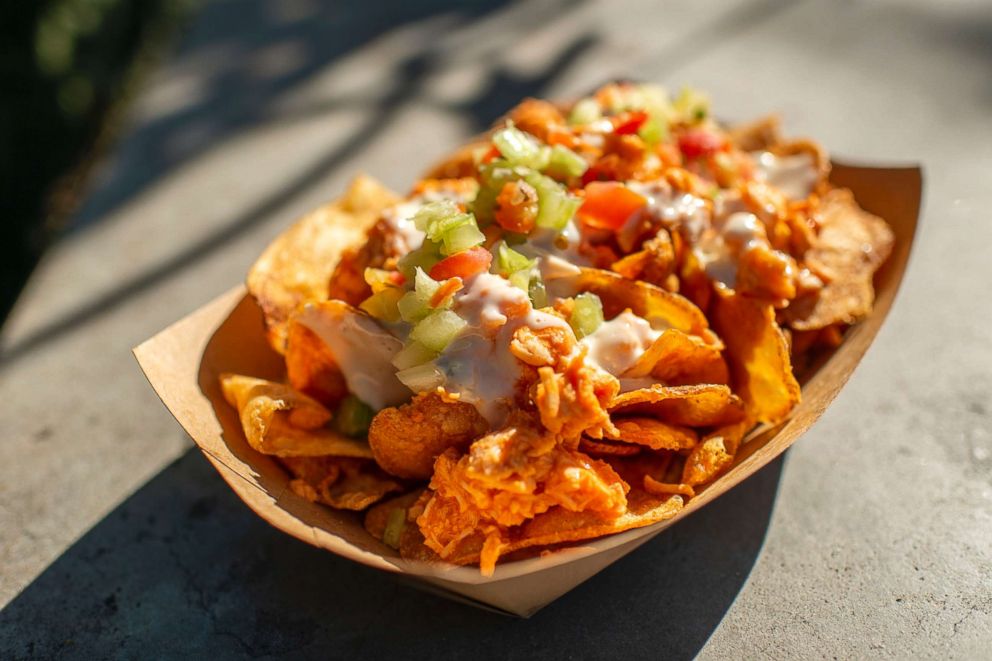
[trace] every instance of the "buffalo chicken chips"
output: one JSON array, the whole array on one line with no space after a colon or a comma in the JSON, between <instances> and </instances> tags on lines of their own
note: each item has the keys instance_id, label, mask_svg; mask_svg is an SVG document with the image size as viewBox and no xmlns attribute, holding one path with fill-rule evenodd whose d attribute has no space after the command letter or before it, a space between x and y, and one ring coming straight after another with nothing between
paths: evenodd
<instances>
[{"instance_id":1,"label":"buffalo chicken chips","mask_svg":"<svg viewBox=\"0 0 992 661\"><path fill-rule=\"evenodd\" d=\"M291 489L304 498L338 509L364 511L367 531L408 559L478 565L490 575L501 558L665 521L731 466L753 427L785 421L802 396L792 365L843 340L844 329L871 312L874 274L891 250L894 236L884 221L860 209L850 192L828 184L829 160L815 142L783 140L774 118L731 129L713 120L705 96L688 88L674 97L651 85L611 84L565 107L537 100L524 101L484 139L463 148L401 198L365 177L357 180L343 198L310 214L274 242L251 269L247 286L265 315L269 341L287 363L284 384L229 373L220 377L225 398L236 409L251 448L278 458L292 476Z\"/></svg>"}]
</instances>

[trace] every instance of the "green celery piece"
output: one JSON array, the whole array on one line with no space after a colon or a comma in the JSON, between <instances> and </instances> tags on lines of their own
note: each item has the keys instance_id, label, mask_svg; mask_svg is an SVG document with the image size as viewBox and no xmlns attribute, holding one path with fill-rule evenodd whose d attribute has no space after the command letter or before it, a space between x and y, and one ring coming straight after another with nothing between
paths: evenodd
<instances>
[{"instance_id":1,"label":"green celery piece","mask_svg":"<svg viewBox=\"0 0 992 661\"><path fill-rule=\"evenodd\" d=\"M410 334L411 339L420 343L429 349L439 352L443 351L447 346L467 325L466 321L450 310L438 310L432 312L416 324Z\"/></svg>"},{"instance_id":2,"label":"green celery piece","mask_svg":"<svg viewBox=\"0 0 992 661\"><path fill-rule=\"evenodd\" d=\"M602 303L597 295L590 293L582 293L575 297L573 310L569 322L579 339L595 332L604 321Z\"/></svg>"},{"instance_id":3,"label":"green celery piece","mask_svg":"<svg viewBox=\"0 0 992 661\"><path fill-rule=\"evenodd\" d=\"M353 395L348 395L340 404L334 415L332 422L333 428L345 436L354 437L366 436L374 414L373 410L365 403Z\"/></svg>"},{"instance_id":4,"label":"green celery piece","mask_svg":"<svg viewBox=\"0 0 992 661\"><path fill-rule=\"evenodd\" d=\"M550 155L550 151L546 146L541 144L533 137L510 124L505 128L496 132L493 136L493 142L501 154L510 164L532 168L540 170L547 166Z\"/></svg>"},{"instance_id":5,"label":"green celery piece","mask_svg":"<svg viewBox=\"0 0 992 661\"><path fill-rule=\"evenodd\" d=\"M509 247L505 241L502 240L497 243L495 253L496 258L493 265L496 273L505 276L509 276L510 274L521 270L533 268L536 264L536 260L530 259Z\"/></svg>"},{"instance_id":6,"label":"green celery piece","mask_svg":"<svg viewBox=\"0 0 992 661\"><path fill-rule=\"evenodd\" d=\"M415 341L411 341L402 349L394 355L391 362L399 370L404 370L433 361L437 357L438 353Z\"/></svg>"},{"instance_id":7,"label":"green celery piece","mask_svg":"<svg viewBox=\"0 0 992 661\"><path fill-rule=\"evenodd\" d=\"M546 173L556 178L562 180L579 177L588 169L589 165L580 155L570 149L561 145L554 145L551 149L551 155Z\"/></svg>"},{"instance_id":8,"label":"green celery piece","mask_svg":"<svg viewBox=\"0 0 992 661\"><path fill-rule=\"evenodd\" d=\"M447 255L452 255L481 244L485 241L485 236L479 229L473 217L468 216L472 221L458 226L446 231L441 237L443 244L442 252Z\"/></svg>"},{"instance_id":9,"label":"green celery piece","mask_svg":"<svg viewBox=\"0 0 992 661\"><path fill-rule=\"evenodd\" d=\"M582 99L575 104L572 109L567 120L570 125L584 125L594 122L602 117L602 112L597 101L591 97Z\"/></svg>"},{"instance_id":10,"label":"green celery piece","mask_svg":"<svg viewBox=\"0 0 992 661\"><path fill-rule=\"evenodd\" d=\"M537 226L561 231L578 210L582 202L580 198L570 195L564 187L549 177L537 174L533 174L527 177L527 181L537 190L539 198L539 211L535 222Z\"/></svg>"},{"instance_id":11,"label":"green celery piece","mask_svg":"<svg viewBox=\"0 0 992 661\"><path fill-rule=\"evenodd\" d=\"M402 508L394 508L389 514L383 534L383 543L392 548L398 550L400 546L401 536L406 525L407 511Z\"/></svg>"}]
</instances>

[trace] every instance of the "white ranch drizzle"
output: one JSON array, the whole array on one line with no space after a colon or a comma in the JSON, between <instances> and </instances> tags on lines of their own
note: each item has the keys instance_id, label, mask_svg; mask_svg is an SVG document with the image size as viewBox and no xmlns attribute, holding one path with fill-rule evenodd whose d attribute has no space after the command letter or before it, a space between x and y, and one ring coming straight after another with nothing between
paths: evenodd
<instances>
[{"instance_id":1,"label":"white ranch drizzle","mask_svg":"<svg viewBox=\"0 0 992 661\"><path fill-rule=\"evenodd\" d=\"M745 212L736 212L725 217L719 226L704 234L701 241L693 248L694 253L710 278L731 287L735 285L739 258L745 251L767 243L764 227L758 218L753 214Z\"/></svg>"},{"instance_id":2,"label":"white ranch drizzle","mask_svg":"<svg viewBox=\"0 0 992 661\"><path fill-rule=\"evenodd\" d=\"M586 358L587 362L617 377L629 370L663 332L653 328L648 321L633 314L630 310L626 310L611 320L603 322L594 332L579 341L589 349Z\"/></svg>"},{"instance_id":3,"label":"white ranch drizzle","mask_svg":"<svg viewBox=\"0 0 992 661\"><path fill-rule=\"evenodd\" d=\"M787 156L777 156L770 152L764 151L752 153L756 166L756 178L777 188L788 197L792 199L805 199L811 194L819 177L812 155L808 153L799 153Z\"/></svg>"},{"instance_id":4,"label":"white ranch drizzle","mask_svg":"<svg viewBox=\"0 0 992 661\"><path fill-rule=\"evenodd\" d=\"M538 329L550 327L567 327L567 323L559 317L532 308L527 294L499 276L483 273L471 278L462 294L456 297L453 310L468 322L469 326L445 351L436 362L446 376L445 389L450 393L459 395L461 401L471 403L495 427L503 421L512 405L516 383L521 375L521 364L510 351L510 344L516 330L523 326ZM512 312L521 310L525 305L529 311L513 316Z\"/></svg>"},{"instance_id":5,"label":"white ranch drizzle","mask_svg":"<svg viewBox=\"0 0 992 661\"><path fill-rule=\"evenodd\" d=\"M695 243L711 223L711 216L703 199L691 194L677 191L665 181L658 180L650 182L641 182L633 181L627 182L626 186L647 199L647 203L645 207L631 216L620 232L620 236L635 231L645 220L658 222L668 230L680 230L691 243Z\"/></svg>"},{"instance_id":6,"label":"white ranch drizzle","mask_svg":"<svg viewBox=\"0 0 992 661\"><path fill-rule=\"evenodd\" d=\"M395 376L395 369L391 362L392 358L403 346L402 342L380 326L373 318L343 306L332 315L321 313L314 305L307 305L297 317L298 321L317 334L330 350L344 377L349 391L376 410L402 403L409 398L410 392Z\"/></svg>"}]
</instances>

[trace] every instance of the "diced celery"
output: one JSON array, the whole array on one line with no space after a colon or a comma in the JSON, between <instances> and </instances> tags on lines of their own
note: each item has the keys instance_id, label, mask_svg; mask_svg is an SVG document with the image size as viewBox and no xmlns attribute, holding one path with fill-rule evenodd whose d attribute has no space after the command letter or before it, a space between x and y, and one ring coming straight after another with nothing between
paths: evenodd
<instances>
[{"instance_id":1,"label":"diced celery","mask_svg":"<svg viewBox=\"0 0 992 661\"><path fill-rule=\"evenodd\" d=\"M397 379L415 393L425 391L432 390L444 384L446 379L443 371L433 362L415 366L398 372L396 374Z\"/></svg>"},{"instance_id":2,"label":"diced celery","mask_svg":"<svg viewBox=\"0 0 992 661\"><path fill-rule=\"evenodd\" d=\"M674 101L674 108L682 121L690 123L696 123L701 121L709 115L710 102L709 97L700 91L690 87L686 86L681 89L679 96Z\"/></svg>"},{"instance_id":3,"label":"diced celery","mask_svg":"<svg viewBox=\"0 0 992 661\"><path fill-rule=\"evenodd\" d=\"M642 139L649 145L655 145L662 141L667 135L667 124L663 125L655 115L651 115L638 130L638 136Z\"/></svg>"},{"instance_id":4,"label":"diced celery","mask_svg":"<svg viewBox=\"0 0 992 661\"><path fill-rule=\"evenodd\" d=\"M499 275L507 276L512 273L525 269L530 270L536 264L536 260L529 259L524 255L510 248L504 240L497 243L495 251L494 270Z\"/></svg>"},{"instance_id":5,"label":"diced celery","mask_svg":"<svg viewBox=\"0 0 992 661\"><path fill-rule=\"evenodd\" d=\"M467 322L455 313L449 310L438 310L432 312L416 324L410 334L412 340L419 342L429 349L440 352L465 328Z\"/></svg>"},{"instance_id":6,"label":"diced celery","mask_svg":"<svg viewBox=\"0 0 992 661\"><path fill-rule=\"evenodd\" d=\"M441 284L433 279L417 266L414 277L414 289L403 294L397 303L398 313L403 320L412 323L418 322L431 312L430 301L439 288Z\"/></svg>"},{"instance_id":7,"label":"diced celery","mask_svg":"<svg viewBox=\"0 0 992 661\"><path fill-rule=\"evenodd\" d=\"M530 170L523 168L514 168L507 161L497 160L480 167L480 187L471 206L471 210L477 220L477 224L481 227L488 226L494 219L493 213L496 205L496 199L505 184L518 179Z\"/></svg>"},{"instance_id":8,"label":"diced celery","mask_svg":"<svg viewBox=\"0 0 992 661\"><path fill-rule=\"evenodd\" d=\"M485 236L479 229L473 217L468 215L471 220L470 222L453 228L443 233L441 237L443 244L442 252L447 255L451 255L481 244L485 241Z\"/></svg>"},{"instance_id":9,"label":"diced celery","mask_svg":"<svg viewBox=\"0 0 992 661\"><path fill-rule=\"evenodd\" d=\"M569 322L579 339L593 333L604 321L602 303L598 296L591 293L582 293L575 297L573 310Z\"/></svg>"},{"instance_id":10,"label":"diced celery","mask_svg":"<svg viewBox=\"0 0 992 661\"><path fill-rule=\"evenodd\" d=\"M452 217L458 216L462 213L453 201L447 200L443 200L425 204L413 217L414 224L417 229L430 235L433 229L441 222Z\"/></svg>"},{"instance_id":11,"label":"diced celery","mask_svg":"<svg viewBox=\"0 0 992 661\"><path fill-rule=\"evenodd\" d=\"M395 508L390 511L384 530L382 540L385 545L397 550L400 548L401 536L406 525L407 511L403 508Z\"/></svg>"},{"instance_id":12,"label":"diced celery","mask_svg":"<svg viewBox=\"0 0 992 661\"><path fill-rule=\"evenodd\" d=\"M532 278L529 284L528 293L534 308L541 308L548 305L548 299L545 286L538 273Z\"/></svg>"},{"instance_id":13,"label":"diced celery","mask_svg":"<svg viewBox=\"0 0 992 661\"><path fill-rule=\"evenodd\" d=\"M397 287L387 287L375 293L371 296L361 303L359 307L375 318L387 323L396 323L400 321L401 315L398 305L404 296L403 290Z\"/></svg>"},{"instance_id":14,"label":"diced celery","mask_svg":"<svg viewBox=\"0 0 992 661\"><path fill-rule=\"evenodd\" d=\"M532 276L532 270L528 268L524 270L520 270L513 273L509 274L508 279L511 285L525 292L529 292L529 288Z\"/></svg>"},{"instance_id":15,"label":"diced celery","mask_svg":"<svg viewBox=\"0 0 992 661\"><path fill-rule=\"evenodd\" d=\"M436 263L442 259L438 246L430 241L425 241L421 247L406 254L398 262L398 268L408 281L415 277L416 270L418 267L428 272Z\"/></svg>"},{"instance_id":16,"label":"diced celery","mask_svg":"<svg viewBox=\"0 0 992 661\"><path fill-rule=\"evenodd\" d=\"M343 435L354 437L366 436L374 414L373 410L365 403L353 395L349 395L341 402L332 419L332 427Z\"/></svg>"},{"instance_id":17,"label":"diced celery","mask_svg":"<svg viewBox=\"0 0 992 661\"><path fill-rule=\"evenodd\" d=\"M404 370L432 361L437 357L438 353L430 349L418 342L412 341L393 356L391 363L399 370Z\"/></svg>"},{"instance_id":18,"label":"diced celery","mask_svg":"<svg viewBox=\"0 0 992 661\"><path fill-rule=\"evenodd\" d=\"M564 187L549 177L532 173L526 180L537 190L539 198L539 211L535 222L538 227L560 230L564 228L577 211L582 202L579 198L568 194Z\"/></svg>"},{"instance_id":19,"label":"diced celery","mask_svg":"<svg viewBox=\"0 0 992 661\"><path fill-rule=\"evenodd\" d=\"M505 159L511 164L537 169L542 169L547 166L550 155L550 151L546 146L542 145L533 137L511 125L495 133L493 137L493 143Z\"/></svg>"},{"instance_id":20,"label":"diced celery","mask_svg":"<svg viewBox=\"0 0 992 661\"><path fill-rule=\"evenodd\" d=\"M561 145L554 145L551 149L551 156L546 171L549 175L562 180L581 176L588 168L588 164L581 156L570 149Z\"/></svg>"},{"instance_id":21,"label":"diced celery","mask_svg":"<svg viewBox=\"0 0 992 661\"><path fill-rule=\"evenodd\" d=\"M576 103L573 107L568 118L568 123L572 125L582 125L594 122L602 117L602 112L598 103L594 98L584 98Z\"/></svg>"}]
</instances>

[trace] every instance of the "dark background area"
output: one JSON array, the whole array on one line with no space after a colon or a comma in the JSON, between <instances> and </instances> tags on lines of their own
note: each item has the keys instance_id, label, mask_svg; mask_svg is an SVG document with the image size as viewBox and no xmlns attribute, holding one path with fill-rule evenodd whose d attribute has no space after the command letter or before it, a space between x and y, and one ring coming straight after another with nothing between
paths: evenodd
<instances>
[{"instance_id":1,"label":"dark background area","mask_svg":"<svg viewBox=\"0 0 992 661\"><path fill-rule=\"evenodd\" d=\"M76 204L91 163L112 141L129 94L196 3L189 0L34 0L0 3L0 84L3 90L0 106L0 216L4 238L0 243L0 324L6 317L44 249L59 235Z\"/></svg>"}]
</instances>

